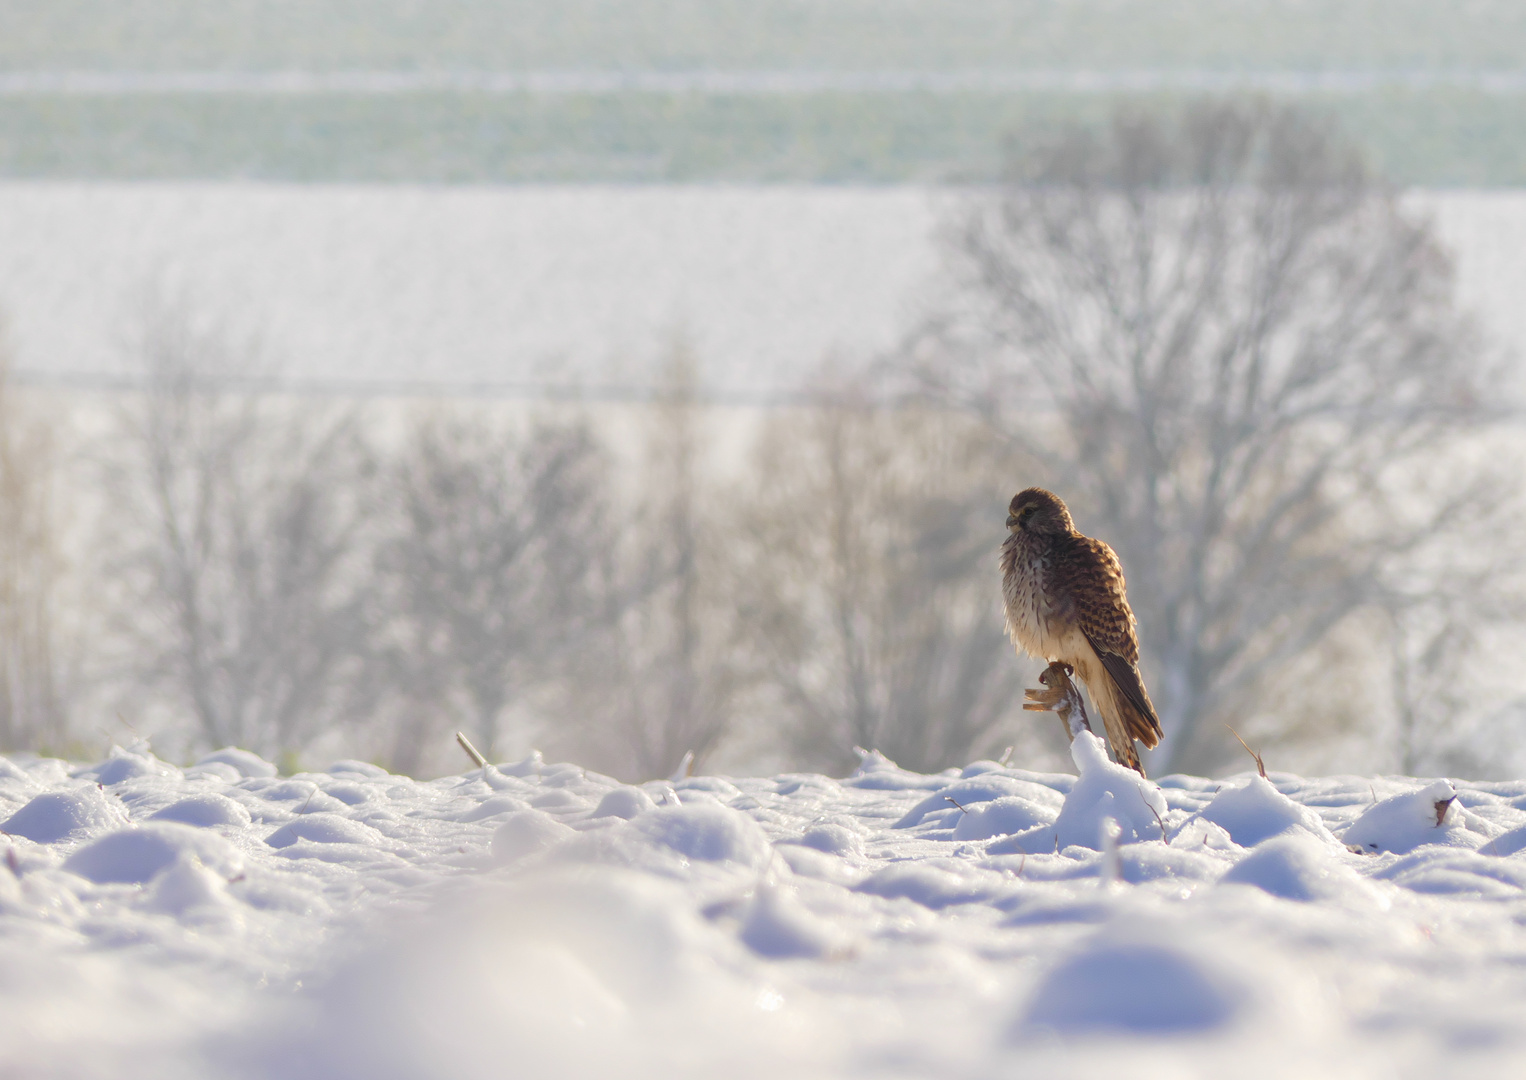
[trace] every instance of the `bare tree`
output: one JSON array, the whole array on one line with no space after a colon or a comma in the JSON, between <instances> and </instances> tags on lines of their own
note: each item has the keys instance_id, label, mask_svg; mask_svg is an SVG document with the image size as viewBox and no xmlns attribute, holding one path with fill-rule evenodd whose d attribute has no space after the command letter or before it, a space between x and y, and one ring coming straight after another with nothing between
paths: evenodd
<instances>
[{"instance_id":1,"label":"bare tree","mask_svg":"<svg viewBox=\"0 0 1526 1080\"><path fill-rule=\"evenodd\" d=\"M1447 528L1416 545L1415 553L1388 585L1383 612L1389 626L1389 673L1394 699L1393 762L1403 774L1503 775L1520 764L1520 683L1501 685L1498 675L1500 667L1513 674L1520 628L1526 613L1526 585L1516 559L1505 557L1498 540L1517 537L1526 525L1526 511L1517 495L1513 447L1490 465L1471 464L1477 477L1491 478L1483 497L1456 509ZM1502 692L1516 698L1502 710L1489 708ZM1429 467L1453 471L1456 461L1443 458Z\"/></svg>"},{"instance_id":2,"label":"bare tree","mask_svg":"<svg viewBox=\"0 0 1526 1080\"><path fill-rule=\"evenodd\" d=\"M640 779L669 775L691 753L691 765L700 765L732 729L745 679L734 657L735 604L729 588L732 552L713 482L702 468L708 445L699 390L697 359L687 341L673 341L657 396L647 414L645 453L638 470L635 497L628 501L618 549L618 573L602 596L606 634L587 654L604 676L577 679L576 709L587 720L579 738L579 758L615 774Z\"/></svg>"},{"instance_id":3,"label":"bare tree","mask_svg":"<svg viewBox=\"0 0 1526 1080\"><path fill-rule=\"evenodd\" d=\"M1233 101L1188 107L1172 120L1122 114L1101 136L1077 131L1015 168L1009 183L975 200L950 237L958 300L910 347L915 369L936 400L973 409L995 432L1042 463L1040 473L1010 478L1013 490L1042 479L1063 492L1086 532L1106 538L1120 553L1139 623L1147 675L1167 733L1152 768L1205 767L1219 753L1217 727L1207 725L1270 670L1315 646L1338 623L1363 605L1412 606L1425 598L1395 587L1421 547L1438 552L1479 504L1481 485L1452 440L1484 416L1491 374L1453 310L1450 266L1427 223L1411 216L1333 132L1290 109ZM1456 467L1426 485L1412 465L1441 453ZM1430 588L1459 586L1433 574Z\"/></svg>"},{"instance_id":4,"label":"bare tree","mask_svg":"<svg viewBox=\"0 0 1526 1080\"><path fill-rule=\"evenodd\" d=\"M142 347L147 388L122 412L122 451L110 466L109 491L115 503L103 547L122 552L113 570L127 583L121 602L127 643L123 672L133 684L159 692L172 709L189 711L203 743L240 745L268 754L296 751L316 734L364 710L351 696L363 692L369 629L362 539L368 518L364 491L373 463L348 414L305 402L237 392L226 382L234 364L224 343L192 329L184 318L165 316L154 321Z\"/></svg>"},{"instance_id":5,"label":"bare tree","mask_svg":"<svg viewBox=\"0 0 1526 1080\"><path fill-rule=\"evenodd\" d=\"M587 423L539 421L520 433L459 415L431 417L422 422L389 476L394 532L379 554L379 586L391 599L399 621L391 630L393 663L417 708L396 751L395 765L408 767L423 753L422 740L447 720L469 729L485 753L494 749L510 709L534 706L536 696L559 682L600 624L599 600L614 544L607 506L608 461Z\"/></svg>"},{"instance_id":6,"label":"bare tree","mask_svg":"<svg viewBox=\"0 0 1526 1080\"><path fill-rule=\"evenodd\" d=\"M878 409L850 389L820 394L813 405L770 419L758 452L761 490L750 500L735 536L748 555L738 579L742 621L767 683L790 722L797 752L818 767L840 769L852 763L854 745L881 750L907 768L931 770L965 762L1006 742L1025 741L1037 753L1033 726L1021 713L1023 679L1036 671L1014 662L1003 626L999 595L991 586L1000 536L989 528L1005 503L1001 464L1011 457L967 416L933 408Z\"/></svg>"},{"instance_id":7,"label":"bare tree","mask_svg":"<svg viewBox=\"0 0 1526 1080\"><path fill-rule=\"evenodd\" d=\"M0 339L0 749L58 747L66 735L67 711L58 679L53 602L62 567L51 501L53 446L41 423L27 416L9 385L9 355Z\"/></svg>"}]
</instances>

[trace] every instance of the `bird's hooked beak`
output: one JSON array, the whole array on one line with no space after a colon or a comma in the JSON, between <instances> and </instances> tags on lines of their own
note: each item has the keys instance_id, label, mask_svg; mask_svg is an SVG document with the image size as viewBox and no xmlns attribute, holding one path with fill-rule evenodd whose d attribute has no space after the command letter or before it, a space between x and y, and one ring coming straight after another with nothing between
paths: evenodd
<instances>
[{"instance_id":1,"label":"bird's hooked beak","mask_svg":"<svg viewBox=\"0 0 1526 1080\"><path fill-rule=\"evenodd\" d=\"M1018 524L1018 520L1015 515L1009 514L1006 520L1006 524L1009 529L1015 528Z\"/></svg>"}]
</instances>

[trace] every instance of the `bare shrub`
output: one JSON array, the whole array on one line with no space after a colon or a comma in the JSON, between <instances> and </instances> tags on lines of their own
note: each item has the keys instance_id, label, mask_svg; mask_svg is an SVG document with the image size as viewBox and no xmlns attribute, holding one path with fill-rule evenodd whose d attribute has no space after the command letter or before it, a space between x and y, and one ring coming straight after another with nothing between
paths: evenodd
<instances>
[{"instance_id":1,"label":"bare shrub","mask_svg":"<svg viewBox=\"0 0 1526 1080\"><path fill-rule=\"evenodd\" d=\"M642 453L635 472L634 491L621 505L619 526L604 540L615 560L601 596L603 634L591 635L581 658L583 670L569 685L565 708L580 719L580 727L569 730L579 760L616 775L636 780L670 775L690 753L692 766L701 766L733 728L747 677L737 657L736 603L730 587L735 540L719 507L723 501L704 463L713 445L700 398L696 358L685 341L672 343L656 398L645 415Z\"/></svg>"},{"instance_id":2,"label":"bare shrub","mask_svg":"<svg viewBox=\"0 0 1526 1080\"><path fill-rule=\"evenodd\" d=\"M196 332L184 319L166 315L153 322L141 348L146 388L120 410L120 437L106 476L113 509L104 522L103 548L113 553L109 568L119 587L119 679L137 708L191 718L200 745L240 745L268 755L297 750L316 735L367 713L365 667L369 633L364 537L369 512L366 491L375 465L348 411L301 400L237 391L228 380L245 360L217 338Z\"/></svg>"},{"instance_id":3,"label":"bare shrub","mask_svg":"<svg viewBox=\"0 0 1526 1080\"><path fill-rule=\"evenodd\" d=\"M66 737L68 717L65 696L59 682L54 603L62 565L58 547L51 488L55 465L53 443L40 419L30 416L9 385L9 353L0 339L0 749L59 747Z\"/></svg>"},{"instance_id":4,"label":"bare shrub","mask_svg":"<svg viewBox=\"0 0 1526 1080\"><path fill-rule=\"evenodd\" d=\"M608 460L587 422L542 420L521 431L458 412L424 418L388 473L390 531L377 558L377 586L396 616L388 629L388 668L413 705L392 753L395 766L408 769L422 758L427 740L445 738L451 726L465 728L484 753L493 754L516 707L528 737L554 688L569 676L579 651L602 632L602 604L613 555L607 486Z\"/></svg>"},{"instance_id":5,"label":"bare shrub","mask_svg":"<svg viewBox=\"0 0 1526 1080\"><path fill-rule=\"evenodd\" d=\"M968 416L931 408L883 409L850 390L821 394L813 404L769 420L757 455L760 489L745 507L733 539L746 553L738 578L739 605L774 713L785 717L795 752L816 768L843 769L854 764L853 746L879 749L907 768L933 770L964 762L1014 741L1028 741L1030 758L1041 753L1032 721L1022 717L1023 686L1039 666L1016 664L1004 631L999 593L992 587L1003 507L1010 455Z\"/></svg>"}]
</instances>

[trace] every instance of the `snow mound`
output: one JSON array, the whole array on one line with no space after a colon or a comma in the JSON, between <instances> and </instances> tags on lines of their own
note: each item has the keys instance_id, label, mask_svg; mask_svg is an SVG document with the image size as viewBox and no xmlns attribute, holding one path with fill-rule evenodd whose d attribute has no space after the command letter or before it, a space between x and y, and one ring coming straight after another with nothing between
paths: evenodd
<instances>
[{"instance_id":1,"label":"snow mound","mask_svg":"<svg viewBox=\"0 0 1526 1080\"><path fill-rule=\"evenodd\" d=\"M193 853L182 851L174 862L153 878L151 890L147 898L147 906L153 911L184 918L196 913L215 913L237 918L235 904L229 894L227 878L209 868Z\"/></svg>"},{"instance_id":2,"label":"snow mound","mask_svg":"<svg viewBox=\"0 0 1526 1080\"><path fill-rule=\"evenodd\" d=\"M1017 796L1004 796L970 809L959 816L955 824L953 839L958 840L981 840L1018 833L1054 823L1056 816L1054 807Z\"/></svg>"},{"instance_id":3,"label":"snow mound","mask_svg":"<svg viewBox=\"0 0 1526 1080\"><path fill-rule=\"evenodd\" d=\"M1483 843L1478 850L1485 854L1500 856L1507 856L1514 855L1526 849L1526 824L1507 831Z\"/></svg>"},{"instance_id":4,"label":"snow mound","mask_svg":"<svg viewBox=\"0 0 1526 1080\"><path fill-rule=\"evenodd\" d=\"M872 875L857 886L858 891L888 898L906 898L926 908L938 910L954 905L987 902L1010 891L1011 882L1001 875L918 863L897 863Z\"/></svg>"},{"instance_id":5,"label":"snow mound","mask_svg":"<svg viewBox=\"0 0 1526 1080\"><path fill-rule=\"evenodd\" d=\"M268 836L265 842L272 848L285 848L304 840L323 844L346 843L387 847L386 840L377 830L366 824L331 813L317 812L299 818L277 829Z\"/></svg>"},{"instance_id":6,"label":"snow mound","mask_svg":"<svg viewBox=\"0 0 1526 1080\"><path fill-rule=\"evenodd\" d=\"M210 766L226 766L243 778L264 778L275 777L278 772L276 766L249 751L232 747L228 747L208 754L197 760L192 769L205 769Z\"/></svg>"},{"instance_id":7,"label":"snow mound","mask_svg":"<svg viewBox=\"0 0 1526 1080\"><path fill-rule=\"evenodd\" d=\"M1041 980L1025 1018L1026 1025L1066 1033L1111 1032L1142 1035L1175 1035L1204 1033L1227 1027L1241 1016L1252 997L1249 985L1231 969L1205 955L1176 944L1102 938L1091 943L1061 962Z\"/></svg>"},{"instance_id":8,"label":"snow mound","mask_svg":"<svg viewBox=\"0 0 1526 1080\"><path fill-rule=\"evenodd\" d=\"M750 818L739 812L714 804L700 804L658 808L634 819L631 824L641 835L687 858L709 862L728 862L746 866L759 866L771 858L772 848L761 828Z\"/></svg>"},{"instance_id":9,"label":"snow mound","mask_svg":"<svg viewBox=\"0 0 1526 1080\"><path fill-rule=\"evenodd\" d=\"M118 746L112 746L107 760L95 766L78 771L74 775L79 778L92 780L99 784L111 786L133 779L157 776L178 777L180 771L173 766L161 761L150 754L131 751Z\"/></svg>"},{"instance_id":10,"label":"snow mound","mask_svg":"<svg viewBox=\"0 0 1526 1080\"><path fill-rule=\"evenodd\" d=\"M1335 901L1374 902L1373 888L1354 871L1338 862L1332 847L1297 829L1291 829L1262 842L1220 878L1221 883L1252 885L1271 895L1300 902Z\"/></svg>"},{"instance_id":11,"label":"snow mound","mask_svg":"<svg viewBox=\"0 0 1526 1080\"><path fill-rule=\"evenodd\" d=\"M501 763L495 766L488 766L485 771L491 782L491 777L505 778L540 777L545 767L543 755L537 749L519 761Z\"/></svg>"},{"instance_id":12,"label":"snow mound","mask_svg":"<svg viewBox=\"0 0 1526 1080\"><path fill-rule=\"evenodd\" d=\"M330 775L336 776L355 775L371 779L389 778L392 774L382 767L373 763L352 759L342 759L330 765L326 771Z\"/></svg>"},{"instance_id":13,"label":"snow mound","mask_svg":"<svg viewBox=\"0 0 1526 1080\"><path fill-rule=\"evenodd\" d=\"M342 801L327 793L314 781L294 777L286 780L258 778L247 779L237 785L240 791L256 796L263 802L288 804L282 808L279 816L283 818L292 814L342 814L348 809ZM268 820L273 816L264 813L261 817Z\"/></svg>"},{"instance_id":14,"label":"snow mound","mask_svg":"<svg viewBox=\"0 0 1526 1080\"><path fill-rule=\"evenodd\" d=\"M204 830L166 821L118 831L95 840L78 850L64 862L63 868L97 883L145 883L184 857L192 857L230 877L242 867L242 859L226 840Z\"/></svg>"},{"instance_id":15,"label":"snow mound","mask_svg":"<svg viewBox=\"0 0 1526 1080\"><path fill-rule=\"evenodd\" d=\"M806 829L797 842L802 845L829 854L854 857L863 855L864 849L862 833L851 825L841 822L823 822Z\"/></svg>"},{"instance_id":16,"label":"snow mound","mask_svg":"<svg viewBox=\"0 0 1526 1080\"><path fill-rule=\"evenodd\" d=\"M850 776L843 781L844 785L864 790L897 791L937 789L944 786L948 781L940 777L932 777L904 770L878 750L855 749L860 758L860 765Z\"/></svg>"},{"instance_id":17,"label":"snow mound","mask_svg":"<svg viewBox=\"0 0 1526 1080\"><path fill-rule=\"evenodd\" d=\"M1526 886L1526 869L1519 860L1492 856L1458 847L1423 846L1373 870L1371 877L1392 882L1411 893L1508 902L1518 900Z\"/></svg>"},{"instance_id":18,"label":"snow mound","mask_svg":"<svg viewBox=\"0 0 1526 1080\"><path fill-rule=\"evenodd\" d=\"M783 999L700 959L724 950L721 935L692 909L680 885L608 869L597 876L571 870L526 878L494 894L489 903L459 905L442 918L411 925L326 979L314 992L315 1022L275 1041L256 1066L257 1075L304 1080L432 1080L443 1075L464 1080L494 1080L505 1075L545 1077L667 1076L675 1066L686 1076L767 1076L759 1062L795 1062L795 1075L826 1076L834 1062L829 1043L801 1048L800 1018L781 1016Z\"/></svg>"},{"instance_id":19,"label":"snow mound","mask_svg":"<svg viewBox=\"0 0 1526 1080\"><path fill-rule=\"evenodd\" d=\"M1457 790L1448 780L1438 780L1417 790L1390 797L1376 803L1349 826L1342 836L1342 841L1349 847L1367 852L1405 854L1422 845L1431 844L1475 848L1488 839L1487 833L1470 831L1463 807L1457 804Z\"/></svg>"},{"instance_id":20,"label":"snow mound","mask_svg":"<svg viewBox=\"0 0 1526 1080\"><path fill-rule=\"evenodd\" d=\"M1280 792L1265 777L1253 776L1244 785L1221 790L1196 816L1222 827L1236 844L1248 848L1289 830L1299 830L1331 844L1336 843L1335 837L1312 810L1296 803Z\"/></svg>"},{"instance_id":21,"label":"snow mound","mask_svg":"<svg viewBox=\"0 0 1526 1080\"><path fill-rule=\"evenodd\" d=\"M47 792L36 796L0 824L0 832L23 837L40 844L50 844L77 839L126 824L129 818L120 801L104 793L98 786L93 784L66 791Z\"/></svg>"},{"instance_id":22,"label":"snow mound","mask_svg":"<svg viewBox=\"0 0 1526 1080\"><path fill-rule=\"evenodd\" d=\"M507 863L531 854L549 850L560 842L574 835L575 831L540 810L526 809L509 815L493 834L490 845L491 854L498 863Z\"/></svg>"},{"instance_id":23,"label":"snow mound","mask_svg":"<svg viewBox=\"0 0 1526 1080\"><path fill-rule=\"evenodd\" d=\"M223 795L209 792L181 799L151 814L148 820L159 820L174 821L200 827L226 826L237 827L249 826L252 819L250 812L242 805Z\"/></svg>"},{"instance_id":24,"label":"snow mound","mask_svg":"<svg viewBox=\"0 0 1526 1080\"><path fill-rule=\"evenodd\" d=\"M819 958L841 953L848 946L845 937L832 921L814 914L800 901L798 889L790 886L770 883L758 886L748 906L739 933L740 940L760 956L776 959L795 958Z\"/></svg>"},{"instance_id":25,"label":"snow mound","mask_svg":"<svg viewBox=\"0 0 1526 1080\"><path fill-rule=\"evenodd\" d=\"M528 804L521 799L511 796L494 796L456 815L453 820L464 823L476 822L510 813L521 812L529 809Z\"/></svg>"},{"instance_id":26,"label":"snow mound","mask_svg":"<svg viewBox=\"0 0 1526 1080\"><path fill-rule=\"evenodd\" d=\"M1006 775L991 772L964 779L939 789L936 793L920 801L895 823L895 828L914 828L935 817L939 825L957 815L973 812L983 804L1008 798L1017 798L1033 805L1045 824L1052 822L1063 801L1063 797L1053 790L1031 782Z\"/></svg>"},{"instance_id":27,"label":"snow mound","mask_svg":"<svg viewBox=\"0 0 1526 1080\"><path fill-rule=\"evenodd\" d=\"M1098 850L1104 846L1105 822L1115 821L1120 829L1119 842L1124 844L1163 839L1163 823L1168 807L1159 788L1133 770L1109 760L1102 740L1093 733L1083 731L1072 741L1071 752L1080 776L1064 801L1052 828L1060 850L1073 845Z\"/></svg>"},{"instance_id":28,"label":"snow mound","mask_svg":"<svg viewBox=\"0 0 1526 1080\"><path fill-rule=\"evenodd\" d=\"M1130 885L1158 881L1166 883L1208 882L1218 880L1225 871L1226 861L1222 853L1205 848L1177 847L1174 839L1170 845L1155 842L1130 845L1119 850L1116 855L1118 878Z\"/></svg>"},{"instance_id":29,"label":"snow mound","mask_svg":"<svg viewBox=\"0 0 1526 1080\"><path fill-rule=\"evenodd\" d=\"M639 788L622 786L604 795L594 812L594 817L603 817L612 816L627 820L647 811L655 808L656 804L648 794Z\"/></svg>"}]
</instances>

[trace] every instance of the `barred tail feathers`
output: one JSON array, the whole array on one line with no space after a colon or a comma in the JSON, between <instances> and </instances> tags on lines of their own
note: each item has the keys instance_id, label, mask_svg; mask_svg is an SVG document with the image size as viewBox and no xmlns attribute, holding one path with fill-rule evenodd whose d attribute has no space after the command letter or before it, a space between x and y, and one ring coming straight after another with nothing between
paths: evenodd
<instances>
[{"instance_id":1,"label":"barred tail feathers","mask_svg":"<svg viewBox=\"0 0 1526 1080\"><path fill-rule=\"evenodd\" d=\"M1149 748L1159 744L1161 729L1136 665L1115 654L1101 652L1088 642L1090 655L1077 668L1102 719L1113 755L1121 763L1144 775L1144 771L1134 744L1137 740Z\"/></svg>"}]
</instances>

